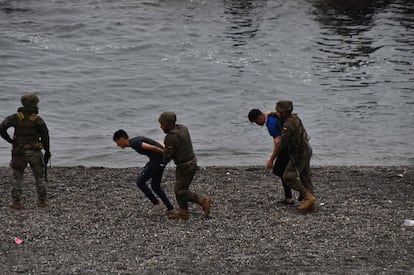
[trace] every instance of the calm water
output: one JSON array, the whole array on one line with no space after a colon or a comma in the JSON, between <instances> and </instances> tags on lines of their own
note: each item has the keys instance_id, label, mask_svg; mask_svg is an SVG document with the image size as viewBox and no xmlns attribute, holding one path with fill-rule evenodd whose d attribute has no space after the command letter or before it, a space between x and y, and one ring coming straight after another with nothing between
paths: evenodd
<instances>
[{"instance_id":1,"label":"calm water","mask_svg":"<svg viewBox=\"0 0 414 275\"><path fill-rule=\"evenodd\" d=\"M264 165L272 149L272 141L266 130L248 122L247 113L252 107L272 111L278 99L291 99L309 132L314 152L313 165L378 165L414 164L414 1L287 0L283 1L163 0L134 1L130 0L0 0L0 119L16 112L22 93L36 91L41 97L40 112L48 124L51 136L52 164L62 166L86 165L91 166L124 167L143 165L146 159L132 151L117 148L111 138L115 130L123 128L131 135L144 135L161 140L165 136L159 128L158 117L162 111L177 111L178 122L189 126L200 165ZM9 143L0 141L0 166L8 165L10 154Z\"/></svg>"}]
</instances>

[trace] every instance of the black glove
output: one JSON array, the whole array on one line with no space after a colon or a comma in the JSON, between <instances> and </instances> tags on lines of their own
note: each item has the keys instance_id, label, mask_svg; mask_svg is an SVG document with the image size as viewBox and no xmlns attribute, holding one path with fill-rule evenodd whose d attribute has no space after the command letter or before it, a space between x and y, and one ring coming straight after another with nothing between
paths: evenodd
<instances>
[{"instance_id":1,"label":"black glove","mask_svg":"<svg viewBox=\"0 0 414 275\"><path fill-rule=\"evenodd\" d=\"M4 134L4 136L2 132L1 137L3 137L8 143L13 144L14 140L7 134Z\"/></svg>"},{"instance_id":2,"label":"black glove","mask_svg":"<svg viewBox=\"0 0 414 275\"><path fill-rule=\"evenodd\" d=\"M49 161L51 157L51 155L50 151L45 151L44 156L44 162L46 165Z\"/></svg>"}]
</instances>

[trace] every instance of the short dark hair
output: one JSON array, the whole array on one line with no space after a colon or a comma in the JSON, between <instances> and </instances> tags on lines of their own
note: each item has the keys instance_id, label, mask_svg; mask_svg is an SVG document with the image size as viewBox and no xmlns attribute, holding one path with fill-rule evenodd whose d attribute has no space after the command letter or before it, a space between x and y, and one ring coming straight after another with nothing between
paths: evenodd
<instances>
[{"instance_id":1,"label":"short dark hair","mask_svg":"<svg viewBox=\"0 0 414 275\"><path fill-rule=\"evenodd\" d=\"M248 118L250 122L255 122L255 121L259 116L263 114L259 109L252 109L248 114Z\"/></svg>"},{"instance_id":2,"label":"short dark hair","mask_svg":"<svg viewBox=\"0 0 414 275\"><path fill-rule=\"evenodd\" d=\"M113 136L113 141L115 141L121 138L125 138L127 139L129 138L127 133L123 130L121 129L117 131L116 131Z\"/></svg>"}]
</instances>

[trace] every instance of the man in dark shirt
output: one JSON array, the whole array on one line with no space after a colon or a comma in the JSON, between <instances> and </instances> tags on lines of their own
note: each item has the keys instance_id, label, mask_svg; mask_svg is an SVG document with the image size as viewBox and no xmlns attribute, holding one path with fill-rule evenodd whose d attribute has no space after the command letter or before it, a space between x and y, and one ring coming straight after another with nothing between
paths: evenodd
<instances>
[{"instance_id":1,"label":"man in dark shirt","mask_svg":"<svg viewBox=\"0 0 414 275\"><path fill-rule=\"evenodd\" d=\"M159 116L160 127L166 134L164 141L165 147L163 158L165 166L169 161L174 160L176 167L176 177L174 189L177 202L180 208L179 212L169 215L168 218L173 219L182 219L187 220L189 217L188 202L197 203L202 207L204 213L204 217L208 217L210 212L211 200L210 198L195 193L189 190L190 185L197 169L197 160L194 153L190 136L188 129L184 125L176 124L176 114L173 112L164 112Z\"/></svg>"},{"instance_id":2,"label":"man in dark shirt","mask_svg":"<svg viewBox=\"0 0 414 275\"><path fill-rule=\"evenodd\" d=\"M138 187L153 204L148 213L149 215L163 213L164 207L155 196L152 191L161 199L167 209L167 213L172 212L173 207L161 186L161 181L164 169L163 160L163 145L152 139L142 136L138 136L133 138L129 138L127 133L123 130L119 130L114 133L113 140L119 147L123 148L130 147L140 154L148 156L149 161L145 166L140 174L137 178L136 183ZM151 178L151 186L152 192L145 183Z\"/></svg>"}]
</instances>

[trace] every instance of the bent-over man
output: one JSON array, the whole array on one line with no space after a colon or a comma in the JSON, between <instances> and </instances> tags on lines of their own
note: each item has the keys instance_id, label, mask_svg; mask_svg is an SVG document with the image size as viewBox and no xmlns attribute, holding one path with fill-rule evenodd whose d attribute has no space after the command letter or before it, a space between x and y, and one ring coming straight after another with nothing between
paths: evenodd
<instances>
[{"instance_id":1,"label":"bent-over man","mask_svg":"<svg viewBox=\"0 0 414 275\"><path fill-rule=\"evenodd\" d=\"M280 120L275 112L263 112L258 109L252 109L248 114L248 118L250 122L255 123L260 126L265 125L270 135L273 139L273 148L272 153L268 160L266 164L267 169L273 169L273 173L281 178L281 180L284 191L285 198L278 201L278 203L292 205L294 204L294 200L292 194L291 188L287 186L283 179L283 174L288 162L289 158L286 150L279 153L279 146L281 135L281 124Z\"/></svg>"},{"instance_id":2,"label":"bent-over man","mask_svg":"<svg viewBox=\"0 0 414 275\"><path fill-rule=\"evenodd\" d=\"M137 178L136 183L138 187L151 202L152 205L148 212L149 215L160 214L165 210L164 205L168 214L174 208L162 188L161 185L162 176L164 171L163 157L163 145L156 141L148 137L140 136L129 138L128 134L122 129L114 133L113 139L116 144L123 149L127 147L130 147L140 154L148 156L149 160ZM156 197L155 198L154 192L160 198L163 203L162 205ZM146 183L151 179L151 188L150 190Z\"/></svg>"}]
</instances>

